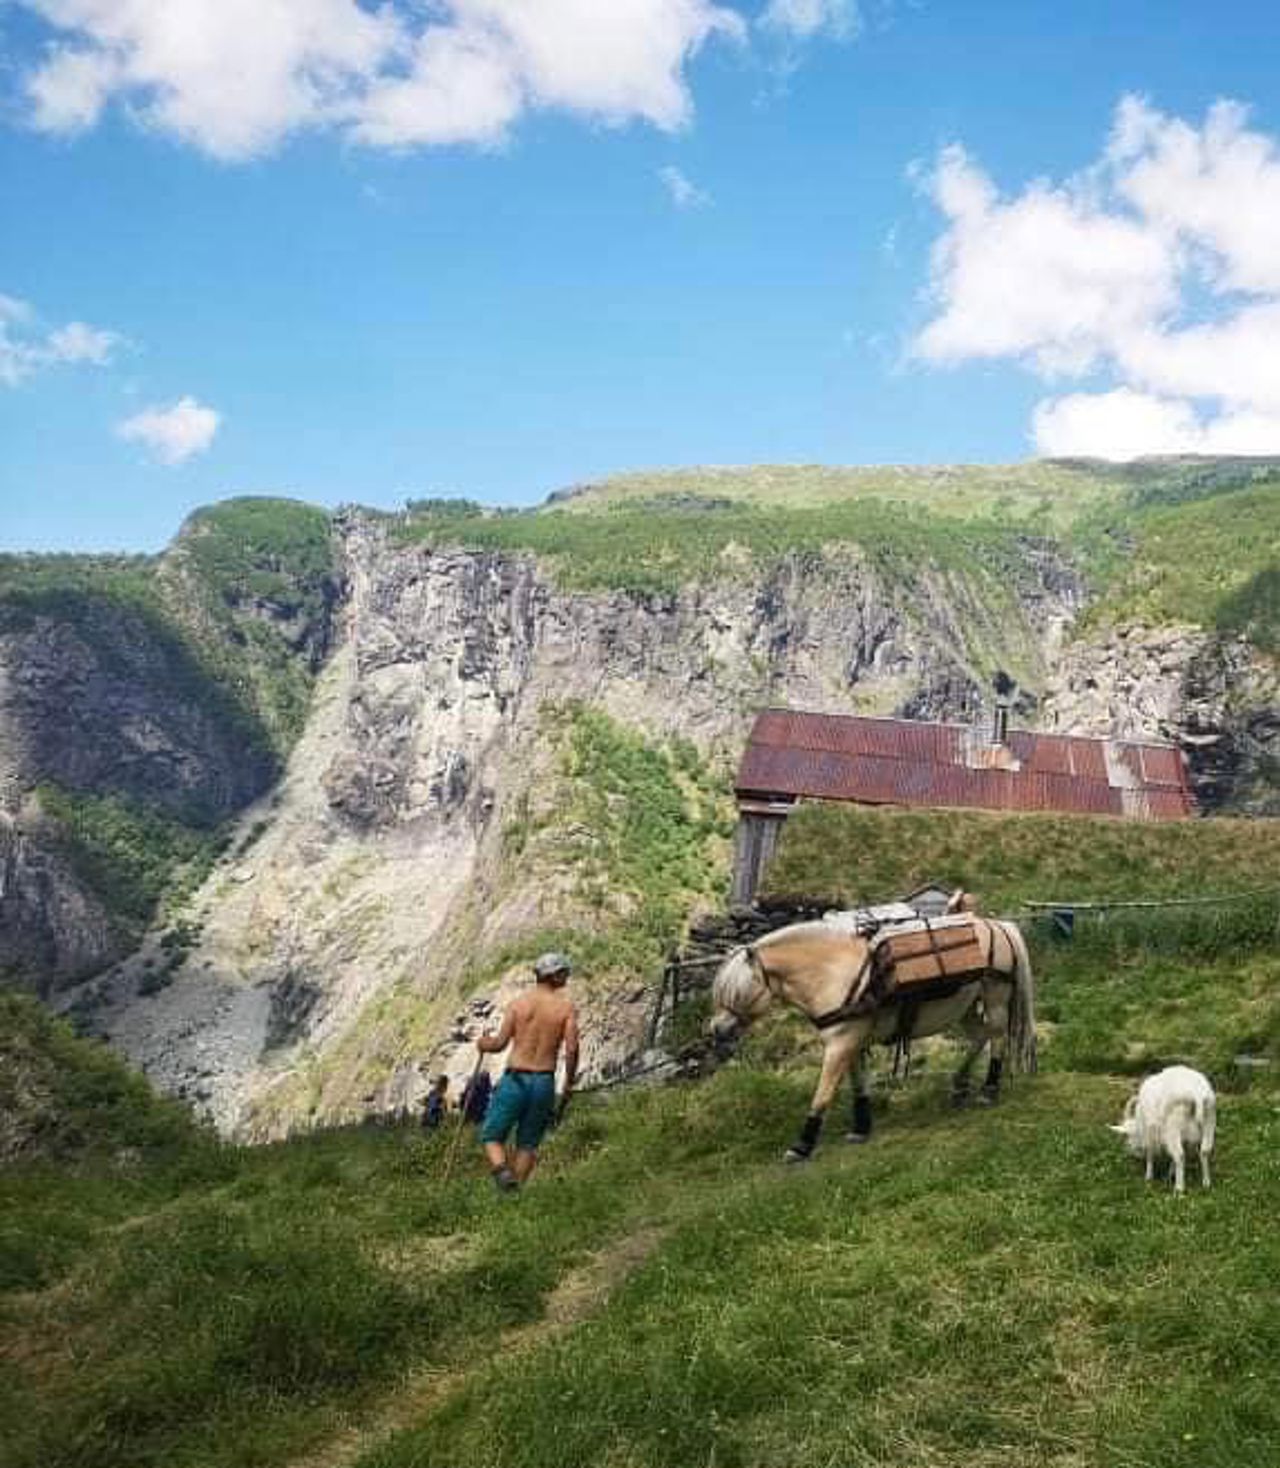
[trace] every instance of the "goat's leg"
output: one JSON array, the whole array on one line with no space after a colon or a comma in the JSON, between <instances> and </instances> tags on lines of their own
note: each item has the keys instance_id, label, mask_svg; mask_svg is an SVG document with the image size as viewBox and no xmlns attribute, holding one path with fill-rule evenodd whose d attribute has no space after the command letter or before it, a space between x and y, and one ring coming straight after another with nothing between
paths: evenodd
<instances>
[{"instance_id":1,"label":"goat's leg","mask_svg":"<svg viewBox=\"0 0 1280 1468\"><path fill-rule=\"evenodd\" d=\"M830 1034L826 1037L822 1069L809 1111L798 1138L785 1153L786 1161L795 1162L807 1160L817 1145L826 1112L855 1056L863 1038L863 1027L858 1027L854 1034Z\"/></svg>"},{"instance_id":2,"label":"goat's leg","mask_svg":"<svg viewBox=\"0 0 1280 1468\"><path fill-rule=\"evenodd\" d=\"M1145 1181L1149 1183L1154 1179L1155 1152L1154 1146L1148 1141L1145 1153Z\"/></svg>"},{"instance_id":3,"label":"goat's leg","mask_svg":"<svg viewBox=\"0 0 1280 1468\"><path fill-rule=\"evenodd\" d=\"M1181 1128L1177 1123L1167 1129L1164 1139L1164 1144L1172 1159L1173 1180L1175 1193L1182 1194L1185 1190L1185 1156Z\"/></svg>"},{"instance_id":4,"label":"goat's leg","mask_svg":"<svg viewBox=\"0 0 1280 1468\"><path fill-rule=\"evenodd\" d=\"M845 1139L852 1143L863 1143L869 1140L873 1127L869 1082L868 1049L864 1047L858 1052L853 1068L851 1078L853 1095L852 1108L852 1127Z\"/></svg>"},{"instance_id":5,"label":"goat's leg","mask_svg":"<svg viewBox=\"0 0 1280 1468\"><path fill-rule=\"evenodd\" d=\"M1210 1187L1210 1158L1214 1148L1216 1128L1216 1099L1207 1105L1202 1127L1199 1147L1202 1181L1202 1186L1206 1188Z\"/></svg>"}]
</instances>

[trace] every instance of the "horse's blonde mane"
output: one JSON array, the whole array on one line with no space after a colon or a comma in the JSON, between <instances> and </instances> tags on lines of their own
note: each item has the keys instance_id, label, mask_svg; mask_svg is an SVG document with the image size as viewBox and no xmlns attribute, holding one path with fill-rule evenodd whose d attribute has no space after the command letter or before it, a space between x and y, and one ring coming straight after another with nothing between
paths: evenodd
<instances>
[{"instance_id":1,"label":"horse's blonde mane","mask_svg":"<svg viewBox=\"0 0 1280 1468\"><path fill-rule=\"evenodd\" d=\"M762 983L746 946L734 951L717 972L712 987L713 1004L738 1015L747 1010L758 996Z\"/></svg>"}]
</instances>

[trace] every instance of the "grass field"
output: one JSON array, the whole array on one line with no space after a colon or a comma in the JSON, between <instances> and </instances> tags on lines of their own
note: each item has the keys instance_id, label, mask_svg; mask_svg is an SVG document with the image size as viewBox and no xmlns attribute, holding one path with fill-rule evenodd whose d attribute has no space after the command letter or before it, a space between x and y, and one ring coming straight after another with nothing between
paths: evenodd
<instances>
[{"instance_id":1,"label":"grass field","mask_svg":"<svg viewBox=\"0 0 1280 1468\"><path fill-rule=\"evenodd\" d=\"M794 510L850 502L886 501L960 518L995 515L1065 527L1094 506L1114 500L1125 488L1125 473L1114 465L1037 461L1000 465L878 466L770 465L710 467L619 474L575 490L555 502L574 513L595 513L607 507L669 499L713 503L717 501Z\"/></svg>"},{"instance_id":2,"label":"grass field","mask_svg":"<svg viewBox=\"0 0 1280 1468\"><path fill-rule=\"evenodd\" d=\"M14 1000L0 1019L27 1042L0 1058L25 1079L7 1106L41 1097L49 1118L31 1140L42 1153L0 1171L0 1425L6 1468L340 1468L503 1468L865 1465L869 1468L1257 1468L1280 1440L1275 1378L1280 1190L1280 966L1272 911L1252 925L1238 917L1227 952L1203 928L1100 930L1065 948L1037 943L1044 1068L991 1111L946 1109L946 1055L932 1051L906 1086L878 1087L878 1132L869 1148L846 1149L834 1124L814 1163L797 1171L779 1161L813 1085L815 1045L793 1017L772 1018L735 1063L704 1082L579 1100L525 1197L493 1197L470 1144L446 1180L447 1137L407 1129L338 1131L251 1151L224 1149L149 1103L100 1050L86 1050ZM1107 1131L1138 1071L1175 1056L1207 1064L1223 1092L1215 1189L1180 1199L1141 1182L1141 1170ZM1230 1063L1242 1047L1273 1065L1245 1072Z\"/></svg>"}]
</instances>

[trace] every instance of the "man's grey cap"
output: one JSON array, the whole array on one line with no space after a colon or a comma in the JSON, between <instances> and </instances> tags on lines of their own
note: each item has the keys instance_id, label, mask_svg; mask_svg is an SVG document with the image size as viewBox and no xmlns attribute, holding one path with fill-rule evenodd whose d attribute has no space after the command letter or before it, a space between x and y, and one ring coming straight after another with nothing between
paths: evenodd
<instances>
[{"instance_id":1,"label":"man's grey cap","mask_svg":"<svg viewBox=\"0 0 1280 1468\"><path fill-rule=\"evenodd\" d=\"M558 952L548 952L541 955L534 963L534 975L540 979L549 977L562 973L569 975L572 971L572 966L569 959L565 954Z\"/></svg>"}]
</instances>

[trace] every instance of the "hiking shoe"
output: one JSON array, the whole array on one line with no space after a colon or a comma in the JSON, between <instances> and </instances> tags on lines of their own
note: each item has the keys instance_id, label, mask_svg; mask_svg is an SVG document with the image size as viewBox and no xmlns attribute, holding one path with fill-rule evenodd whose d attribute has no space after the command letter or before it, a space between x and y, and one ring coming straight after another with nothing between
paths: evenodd
<instances>
[{"instance_id":1,"label":"hiking shoe","mask_svg":"<svg viewBox=\"0 0 1280 1468\"><path fill-rule=\"evenodd\" d=\"M491 1175L496 1189L502 1193L508 1193L516 1191L518 1187L517 1179L511 1169L505 1165L493 1170Z\"/></svg>"}]
</instances>

